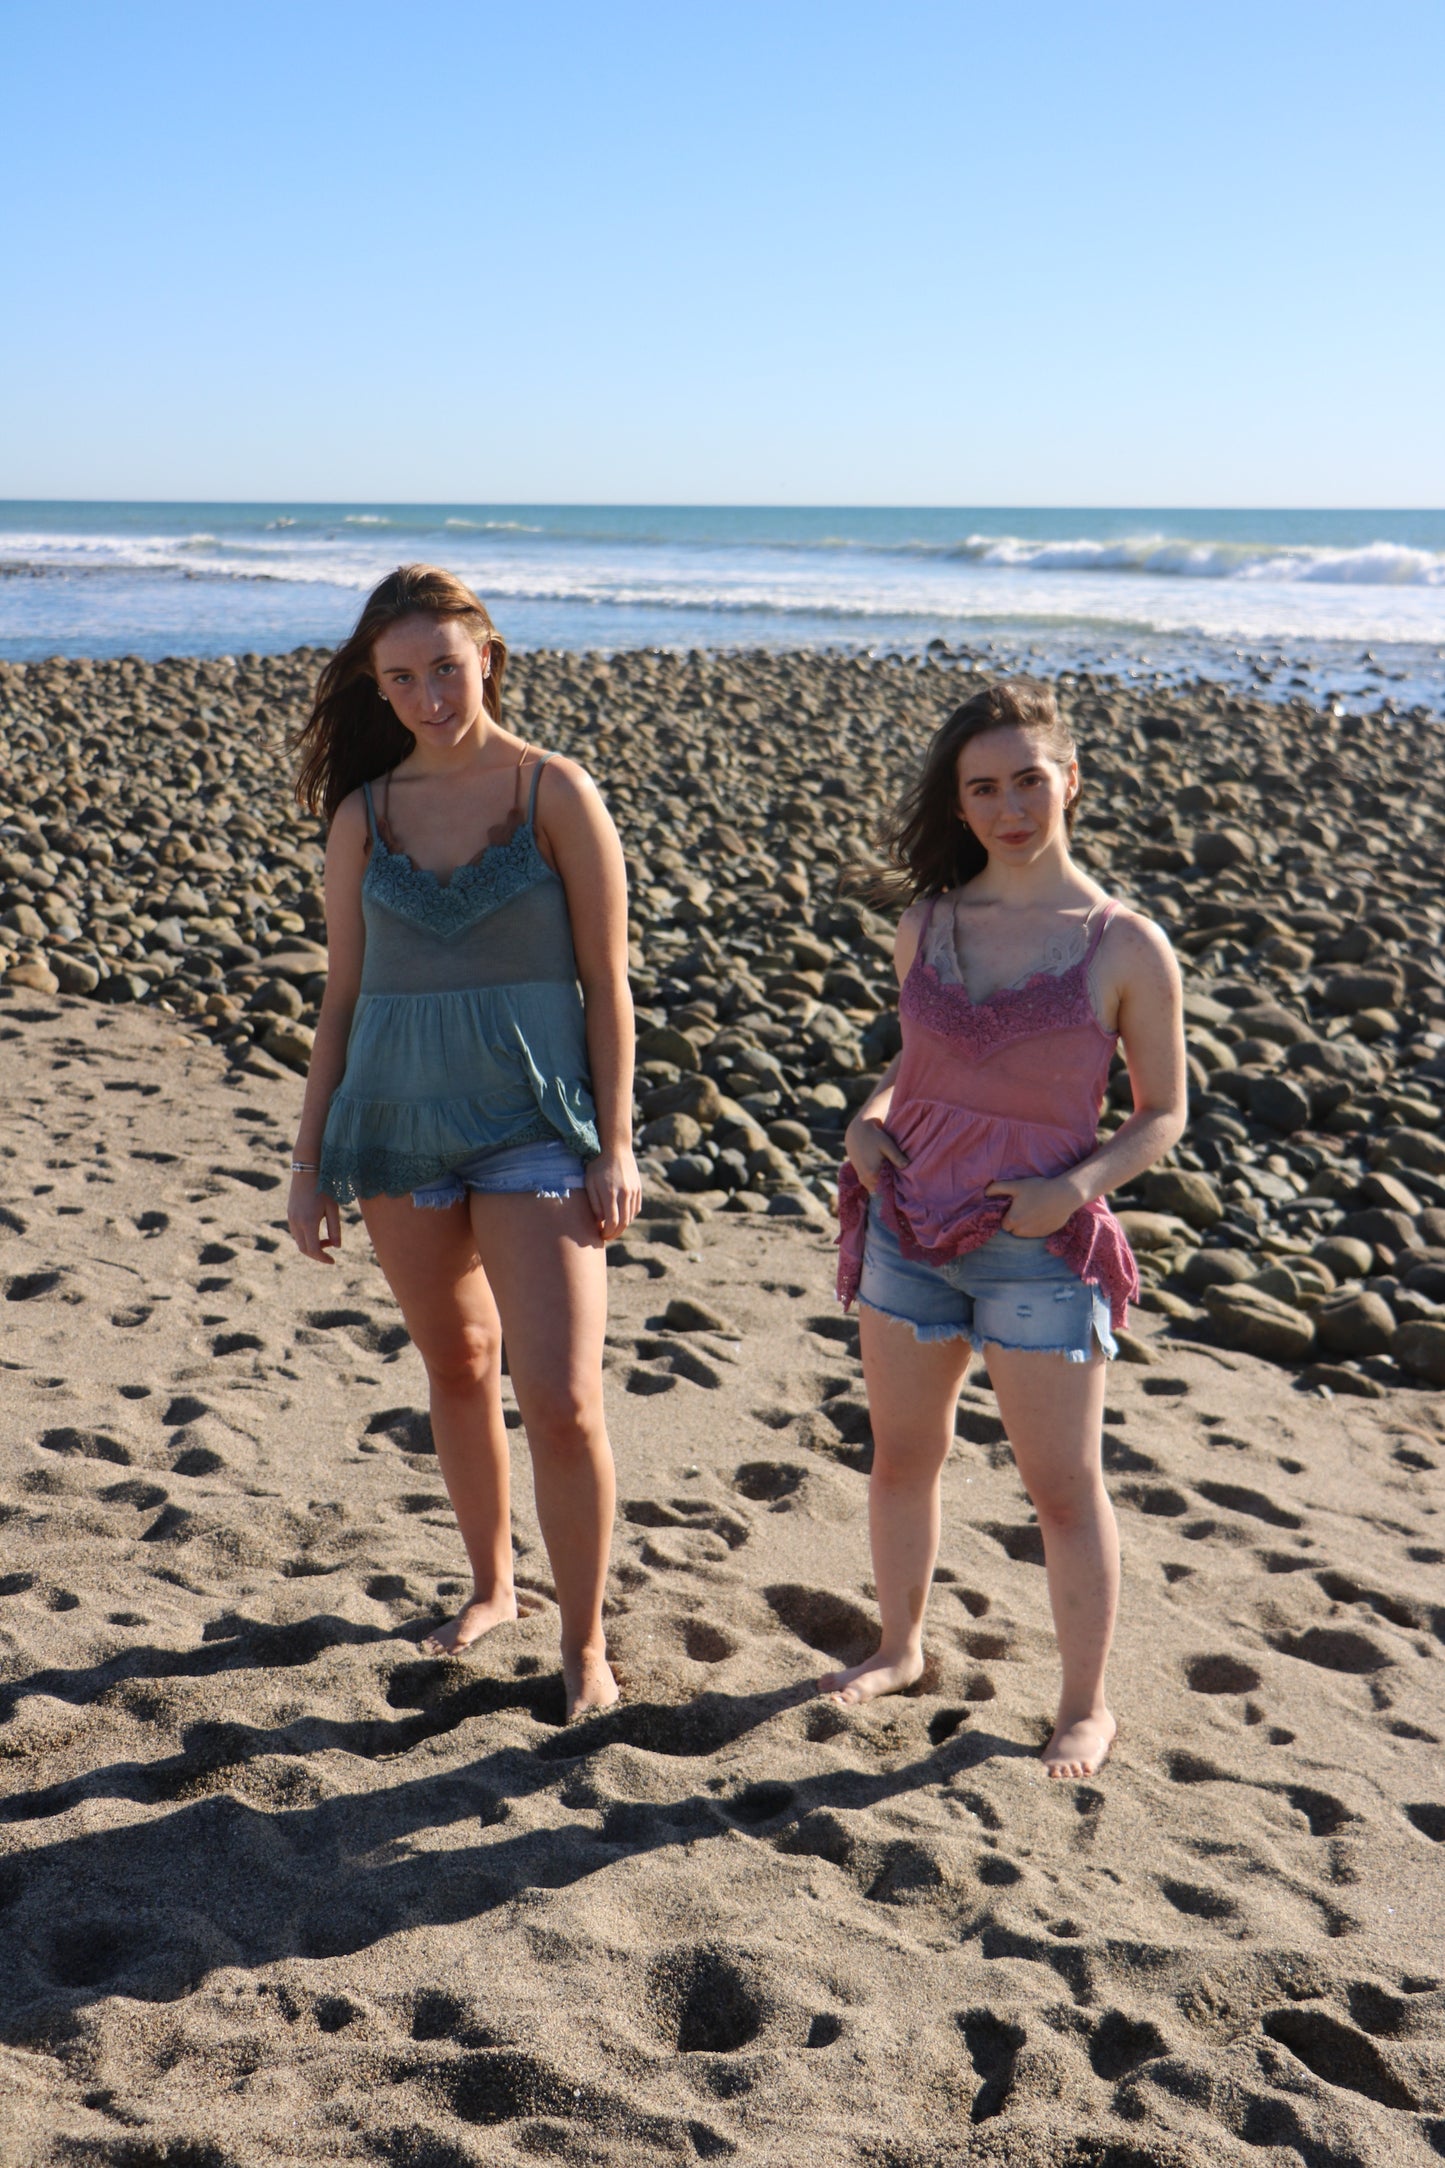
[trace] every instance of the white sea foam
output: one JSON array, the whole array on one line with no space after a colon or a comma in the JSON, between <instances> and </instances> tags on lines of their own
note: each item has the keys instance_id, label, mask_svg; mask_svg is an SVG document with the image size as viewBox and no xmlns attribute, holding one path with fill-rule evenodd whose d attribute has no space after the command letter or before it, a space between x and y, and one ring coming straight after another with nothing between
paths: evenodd
<instances>
[{"instance_id":1,"label":"white sea foam","mask_svg":"<svg viewBox=\"0 0 1445 2168\"><path fill-rule=\"evenodd\" d=\"M1208 580L1316 581L1328 584L1445 586L1445 555L1382 540L1354 550L1302 545L1270 545L1234 541L1200 542L1156 535L1119 539L1038 540L1020 537L972 535L958 545L921 545L918 553L1038 572L1114 572Z\"/></svg>"}]
</instances>

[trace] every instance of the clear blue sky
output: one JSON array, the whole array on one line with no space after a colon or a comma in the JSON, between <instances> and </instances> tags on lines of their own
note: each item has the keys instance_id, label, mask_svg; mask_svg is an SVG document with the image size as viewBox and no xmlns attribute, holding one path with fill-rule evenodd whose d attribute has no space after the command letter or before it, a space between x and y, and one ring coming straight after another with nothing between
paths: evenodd
<instances>
[{"instance_id":1,"label":"clear blue sky","mask_svg":"<svg viewBox=\"0 0 1445 2168\"><path fill-rule=\"evenodd\" d=\"M1159 0L872 0L434 0L422 9L364 0L8 0L2 37L0 496L474 501L1439 506L1445 503L1444 11L1435 0L1212 0L1200 7Z\"/></svg>"}]
</instances>

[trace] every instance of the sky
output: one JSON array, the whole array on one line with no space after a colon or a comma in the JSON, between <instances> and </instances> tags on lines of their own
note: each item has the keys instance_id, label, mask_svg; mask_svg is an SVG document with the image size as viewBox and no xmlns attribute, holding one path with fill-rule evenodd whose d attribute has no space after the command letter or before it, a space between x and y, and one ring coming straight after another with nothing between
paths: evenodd
<instances>
[{"instance_id":1,"label":"sky","mask_svg":"<svg viewBox=\"0 0 1445 2168\"><path fill-rule=\"evenodd\" d=\"M1445 202L1445 11L1433 0L1211 0L1203 8L1124 0L607 0L432 0L424 10L362 0L6 0L1 47L0 497L441 502L1440 507L1444 504Z\"/></svg>"}]
</instances>

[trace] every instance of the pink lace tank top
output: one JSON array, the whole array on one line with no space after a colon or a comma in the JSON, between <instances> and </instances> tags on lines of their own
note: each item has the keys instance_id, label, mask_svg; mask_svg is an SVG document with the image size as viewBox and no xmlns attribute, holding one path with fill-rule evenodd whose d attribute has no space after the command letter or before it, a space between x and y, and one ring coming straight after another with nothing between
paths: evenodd
<instances>
[{"instance_id":1,"label":"pink lace tank top","mask_svg":"<svg viewBox=\"0 0 1445 2168\"><path fill-rule=\"evenodd\" d=\"M884 1163L876 1193L881 1212L906 1257L936 1265L979 1247L999 1230L1010 1202L983 1194L994 1180L1060 1174L1092 1153L1116 1036L1099 1025L1090 988L1091 965L1117 904L1106 901L1087 920L1082 954L1061 969L1055 957L1025 979L974 1002L961 979L954 946L952 912L935 897L899 998L903 1053L887 1126L909 1157L906 1169ZM1046 1240L1050 1250L1108 1299L1115 1329L1127 1324L1128 1303L1139 1295L1138 1272L1123 1229L1102 1200L1083 1207ZM839 1296L846 1306L857 1295L869 1197L847 1161L839 1176Z\"/></svg>"}]
</instances>

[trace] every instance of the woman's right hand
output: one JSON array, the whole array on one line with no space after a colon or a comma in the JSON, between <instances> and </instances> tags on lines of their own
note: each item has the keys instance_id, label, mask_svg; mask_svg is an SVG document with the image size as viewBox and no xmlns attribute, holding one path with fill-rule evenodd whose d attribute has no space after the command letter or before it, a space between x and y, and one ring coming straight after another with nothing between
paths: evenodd
<instances>
[{"instance_id":1,"label":"woman's right hand","mask_svg":"<svg viewBox=\"0 0 1445 2168\"><path fill-rule=\"evenodd\" d=\"M845 1133L845 1153L866 1190L871 1194L876 1188L884 1162L901 1169L909 1164L908 1156L880 1121L861 1112L849 1124Z\"/></svg>"},{"instance_id":2,"label":"woman's right hand","mask_svg":"<svg viewBox=\"0 0 1445 2168\"><path fill-rule=\"evenodd\" d=\"M287 1221L291 1233L301 1253L317 1263L334 1264L334 1258L329 1253L340 1246L341 1236L339 1208L335 1200L319 1192L316 1174L298 1173L293 1175L288 1196Z\"/></svg>"}]
</instances>

